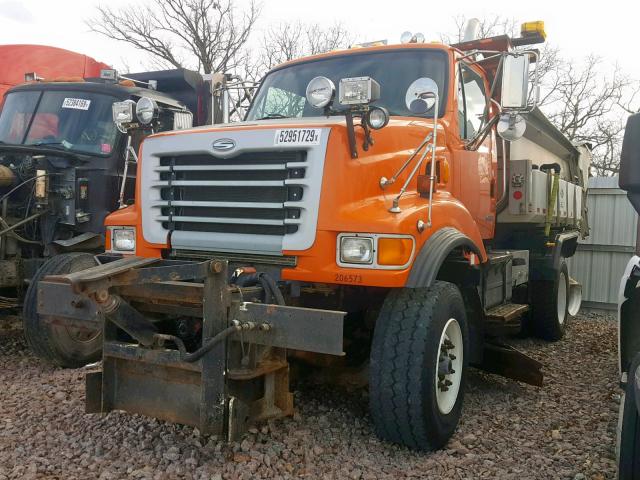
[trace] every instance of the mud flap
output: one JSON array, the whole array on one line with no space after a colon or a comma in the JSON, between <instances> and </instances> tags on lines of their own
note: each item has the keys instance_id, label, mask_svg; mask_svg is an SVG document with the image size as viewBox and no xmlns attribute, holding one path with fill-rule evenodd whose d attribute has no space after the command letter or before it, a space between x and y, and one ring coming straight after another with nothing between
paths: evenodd
<instances>
[{"instance_id":1,"label":"mud flap","mask_svg":"<svg viewBox=\"0 0 640 480\"><path fill-rule=\"evenodd\" d=\"M516 380L535 386L541 387L543 384L543 375L541 371L543 364L510 346L497 343L490 343L485 345L484 349L483 362L478 366L481 370Z\"/></svg>"},{"instance_id":2,"label":"mud flap","mask_svg":"<svg viewBox=\"0 0 640 480\"><path fill-rule=\"evenodd\" d=\"M567 302L568 308L568 314L571 316L575 316L579 311L581 306L582 298L582 285L574 279L570 277L569 280L569 286Z\"/></svg>"}]
</instances>

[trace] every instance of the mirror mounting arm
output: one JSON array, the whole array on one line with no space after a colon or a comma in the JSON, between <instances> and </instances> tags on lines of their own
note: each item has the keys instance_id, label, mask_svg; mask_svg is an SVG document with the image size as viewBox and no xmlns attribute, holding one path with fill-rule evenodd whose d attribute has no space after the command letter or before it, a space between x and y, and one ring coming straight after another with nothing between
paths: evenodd
<instances>
[{"instance_id":1,"label":"mirror mounting arm","mask_svg":"<svg viewBox=\"0 0 640 480\"><path fill-rule=\"evenodd\" d=\"M477 135L466 143L465 148L466 150L473 151L477 150L479 147L489 134L492 128L496 125L500 118L500 115L496 115L490 119L483 128L479 131Z\"/></svg>"},{"instance_id":2,"label":"mirror mounting arm","mask_svg":"<svg viewBox=\"0 0 640 480\"><path fill-rule=\"evenodd\" d=\"M353 114L351 110L345 112L347 132L351 156L353 159L358 158L357 145L356 146L355 130L353 118Z\"/></svg>"}]
</instances>

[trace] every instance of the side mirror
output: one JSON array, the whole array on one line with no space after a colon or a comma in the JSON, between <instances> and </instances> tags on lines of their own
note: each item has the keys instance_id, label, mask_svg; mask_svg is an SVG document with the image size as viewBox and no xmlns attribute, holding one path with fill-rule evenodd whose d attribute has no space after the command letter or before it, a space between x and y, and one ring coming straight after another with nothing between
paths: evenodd
<instances>
[{"instance_id":1,"label":"side mirror","mask_svg":"<svg viewBox=\"0 0 640 480\"><path fill-rule=\"evenodd\" d=\"M502 73L502 82L501 107L506 110L525 110L528 106L529 61L529 53L525 53L516 55L507 55L503 58Z\"/></svg>"},{"instance_id":2,"label":"side mirror","mask_svg":"<svg viewBox=\"0 0 640 480\"><path fill-rule=\"evenodd\" d=\"M629 117L627 121L623 142L621 154L619 176L619 184L620 188L627 191L629 199L636 211L640 214L640 114L634 114Z\"/></svg>"}]
</instances>

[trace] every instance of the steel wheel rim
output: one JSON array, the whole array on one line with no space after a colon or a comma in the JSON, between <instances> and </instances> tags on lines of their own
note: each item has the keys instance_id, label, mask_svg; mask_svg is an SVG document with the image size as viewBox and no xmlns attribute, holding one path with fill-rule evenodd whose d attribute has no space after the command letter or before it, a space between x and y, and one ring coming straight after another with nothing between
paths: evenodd
<instances>
[{"instance_id":1,"label":"steel wheel rim","mask_svg":"<svg viewBox=\"0 0 640 480\"><path fill-rule=\"evenodd\" d=\"M99 336L101 332L100 328L93 330L85 329L81 329L70 327L65 326L66 331L71 339L78 343L88 343L94 340Z\"/></svg>"},{"instance_id":2,"label":"steel wheel rim","mask_svg":"<svg viewBox=\"0 0 640 480\"><path fill-rule=\"evenodd\" d=\"M437 356L435 364L436 371L435 379L436 397L436 401L439 411L445 415L450 413L453 409L456 403L461 385L463 362L463 340L460 325L456 319L450 318L443 328L438 347Z\"/></svg>"},{"instance_id":3,"label":"steel wheel rim","mask_svg":"<svg viewBox=\"0 0 640 480\"><path fill-rule=\"evenodd\" d=\"M560 325L564 324L566 318L567 304L567 283L565 274L561 271L559 278L557 305L557 311L558 321Z\"/></svg>"}]
</instances>

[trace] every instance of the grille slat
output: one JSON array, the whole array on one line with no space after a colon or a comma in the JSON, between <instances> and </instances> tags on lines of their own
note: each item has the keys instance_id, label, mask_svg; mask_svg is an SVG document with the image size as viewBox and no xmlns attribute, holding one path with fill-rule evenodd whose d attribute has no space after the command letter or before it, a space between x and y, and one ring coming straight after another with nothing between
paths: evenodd
<instances>
[{"instance_id":1,"label":"grille slat","mask_svg":"<svg viewBox=\"0 0 640 480\"><path fill-rule=\"evenodd\" d=\"M150 184L151 188L160 189L161 200L154 202L155 219L167 230L179 231L236 233L240 234L280 236L295 233L303 221L303 209L296 208L303 200L308 165L305 151L255 151L243 153L227 159L206 154L170 156L160 158L160 166L153 168L157 176Z\"/></svg>"},{"instance_id":2,"label":"grille slat","mask_svg":"<svg viewBox=\"0 0 640 480\"><path fill-rule=\"evenodd\" d=\"M226 202L204 201L186 201L179 200L170 202L173 207L190 207L213 208L244 208L248 209L252 208L269 209L283 209L283 203L241 202ZM163 208L167 207L167 202L158 202L151 205L152 208Z\"/></svg>"},{"instance_id":3,"label":"grille slat","mask_svg":"<svg viewBox=\"0 0 640 480\"><path fill-rule=\"evenodd\" d=\"M235 164L231 165L198 165L168 166L155 167L154 171L161 172L167 172L174 171L178 172L185 171L235 171L258 170L258 171L265 170L286 170L287 166L284 164ZM307 165L303 163L302 165Z\"/></svg>"},{"instance_id":4,"label":"grille slat","mask_svg":"<svg viewBox=\"0 0 640 480\"><path fill-rule=\"evenodd\" d=\"M265 181L253 180L249 181L233 180L224 181L206 180L175 180L171 182L171 186L180 187L180 186L187 187L196 187L200 186L207 187L225 186L244 187L282 186L284 185L284 181ZM169 187L169 180L165 181L156 181L152 183L152 187L157 188Z\"/></svg>"},{"instance_id":5,"label":"grille slat","mask_svg":"<svg viewBox=\"0 0 640 480\"><path fill-rule=\"evenodd\" d=\"M163 222L167 222L172 221L176 222L197 223L237 224L244 224L249 223L255 225L285 226L285 220L276 220L253 218L239 218L217 217L180 216L159 216L158 219Z\"/></svg>"}]
</instances>

